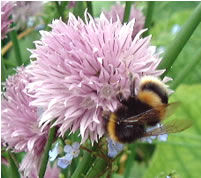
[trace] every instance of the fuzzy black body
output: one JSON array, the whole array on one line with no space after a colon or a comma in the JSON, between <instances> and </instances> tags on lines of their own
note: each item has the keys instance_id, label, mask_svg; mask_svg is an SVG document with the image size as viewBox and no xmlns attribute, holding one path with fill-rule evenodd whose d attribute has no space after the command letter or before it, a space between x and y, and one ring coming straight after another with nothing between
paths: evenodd
<instances>
[{"instance_id":1,"label":"fuzzy black body","mask_svg":"<svg viewBox=\"0 0 201 178\"><path fill-rule=\"evenodd\" d=\"M145 103L142 103L138 98L134 97L129 97L128 100L125 101L123 106L119 107L115 113L115 114L117 117L117 123L115 129L116 136L117 136L119 141L123 143L129 143L134 141L140 138L144 135L145 130L145 126L144 123L136 122L135 122L132 124L127 125L129 124L120 121L122 121L130 117L135 116L148 110L152 108L151 107Z\"/></svg>"},{"instance_id":2,"label":"fuzzy black body","mask_svg":"<svg viewBox=\"0 0 201 178\"><path fill-rule=\"evenodd\" d=\"M108 134L112 139L118 142L123 143L130 143L136 140L145 136L146 127L155 125L161 121L161 117L163 116L165 112L160 112L160 108L165 110L165 106L168 102L168 97L167 93L162 84L160 86L160 81L157 80L156 82L149 79L148 81L143 81L141 85L139 90L138 95L130 96L126 99L124 98L120 100L121 106L117 108L116 112L113 112L108 115L105 127ZM130 117L134 118L134 122L126 122ZM156 106L164 106L159 108Z\"/></svg>"}]
</instances>

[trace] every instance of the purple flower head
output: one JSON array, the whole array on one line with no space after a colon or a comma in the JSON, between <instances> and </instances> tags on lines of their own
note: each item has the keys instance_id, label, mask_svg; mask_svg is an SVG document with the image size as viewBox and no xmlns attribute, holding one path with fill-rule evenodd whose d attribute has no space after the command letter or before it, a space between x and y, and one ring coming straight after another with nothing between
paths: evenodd
<instances>
[{"instance_id":1,"label":"purple flower head","mask_svg":"<svg viewBox=\"0 0 201 178\"><path fill-rule=\"evenodd\" d=\"M134 19L128 23L123 25L119 19L114 22L108 20L102 12L99 19L95 20L87 13L85 13L86 24L80 18L76 19L74 15L70 13L68 22L67 24L59 20L54 20L50 26L53 29L49 32L45 31L41 31L41 40L35 42L36 49L30 50L32 54L31 57L37 59L28 67L27 71L31 76L32 82L27 85L27 89L34 99L31 103L32 106L47 108L40 119L40 124L43 128L56 118L54 125L60 126L58 132L63 136L68 129L73 133L79 130L82 138L82 143L89 137L93 143L105 133L103 124L102 111L107 110L114 111L118 105L116 95L120 90L127 95L129 94L129 84L130 86L129 74L132 73L136 78L136 87L138 88L140 78L144 75L160 76L165 70L157 70L157 67L161 60L156 53L156 48L150 45L151 35L145 38L141 38L142 30L136 35L134 39L132 37L134 23Z\"/></svg>"},{"instance_id":2,"label":"purple flower head","mask_svg":"<svg viewBox=\"0 0 201 178\"><path fill-rule=\"evenodd\" d=\"M3 39L7 36L6 35L10 30L9 28L12 21L12 20L9 19L10 16L12 12L14 5L14 3L13 2L3 1L1 3L1 39Z\"/></svg>"},{"instance_id":3,"label":"purple flower head","mask_svg":"<svg viewBox=\"0 0 201 178\"><path fill-rule=\"evenodd\" d=\"M134 25L132 37L134 38L139 31L143 29L145 21L145 17L142 12L133 5L131 8L130 15L130 19L131 21L134 17L135 19L135 23ZM124 13L125 7L122 5L118 3L119 4L114 5L109 12L104 12L105 15L108 19L109 21L112 17L112 21L115 22L116 22L118 18L123 22Z\"/></svg>"},{"instance_id":4,"label":"purple flower head","mask_svg":"<svg viewBox=\"0 0 201 178\"><path fill-rule=\"evenodd\" d=\"M43 8L43 4L45 4L41 1L17 1L16 4L15 8L13 10L13 21L16 22L16 28L20 28L22 29L26 27L26 26L30 26L31 20L32 22L32 27L34 23L35 23L37 15L38 15L42 12Z\"/></svg>"},{"instance_id":5,"label":"purple flower head","mask_svg":"<svg viewBox=\"0 0 201 178\"><path fill-rule=\"evenodd\" d=\"M33 99L25 93L25 85L30 82L29 75L25 71L24 67L17 68L17 72L14 76L10 76L7 80L5 85L6 89L2 101L2 108L1 132L2 140L8 144L8 147L13 149L16 151L23 151L28 152L26 156L25 162L30 162L25 165L24 169L28 168L29 163L31 167L39 164L42 152L47 139L48 133L48 126L42 132L38 126L38 123L40 115L39 109L37 107L29 106L29 104ZM28 159L31 157L33 159Z\"/></svg>"}]
</instances>

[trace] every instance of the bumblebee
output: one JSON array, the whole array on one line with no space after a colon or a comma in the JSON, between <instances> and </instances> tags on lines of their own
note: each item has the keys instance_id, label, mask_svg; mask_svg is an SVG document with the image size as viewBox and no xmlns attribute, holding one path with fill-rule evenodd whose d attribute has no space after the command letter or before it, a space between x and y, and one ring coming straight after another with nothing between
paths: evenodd
<instances>
[{"instance_id":1,"label":"bumblebee","mask_svg":"<svg viewBox=\"0 0 201 178\"><path fill-rule=\"evenodd\" d=\"M133 79L130 86L130 95L126 99L120 91L116 96L121 105L113 112L109 112L107 111L103 112L103 117L105 121L105 129L110 138L117 142L124 143L130 143L135 141L138 139L145 137L162 135L162 134L179 132L185 130L191 126L191 120L172 120L152 129L146 129L151 126L155 126L163 121L178 105L178 103L168 103L168 93L167 86L159 79L155 77L149 76L145 76L141 78L139 85L138 93L136 95L135 88L135 80Z\"/></svg>"}]
</instances>

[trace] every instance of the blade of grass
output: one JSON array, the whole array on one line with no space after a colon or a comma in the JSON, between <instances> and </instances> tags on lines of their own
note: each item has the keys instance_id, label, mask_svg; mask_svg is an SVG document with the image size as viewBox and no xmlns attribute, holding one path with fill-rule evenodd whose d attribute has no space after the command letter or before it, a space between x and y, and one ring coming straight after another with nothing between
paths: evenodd
<instances>
[{"instance_id":1,"label":"blade of grass","mask_svg":"<svg viewBox=\"0 0 201 178\"><path fill-rule=\"evenodd\" d=\"M149 29L151 28L152 24L152 19L154 8L154 6L155 2L151 1L152 2L147 2L147 7L146 16L144 28L147 28L147 31L143 33L143 35L144 37L148 35L149 33Z\"/></svg>"},{"instance_id":2,"label":"blade of grass","mask_svg":"<svg viewBox=\"0 0 201 178\"><path fill-rule=\"evenodd\" d=\"M12 30L9 34L12 41L15 53L15 55L18 66L22 65L22 59L20 50L19 43L17 38L17 34L16 30Z\"/></svg>"},{"instance_id":3,"label":"blade of grass","mask_svg":"<svg viewBox=\"0 0 201 178\"><path fill-rule=\"evenodd\" d=\"M18 168L14 160L13 161L12 153L11 153L8 151L7 153L9 154L7 155L9 160L12 171L11 176L12 174L12 178L20 178L20 175L18 171Z\"/></svg>"},{"instance_id":4,"label":"blade of grass","mask_svg":"<svg viewBox=\"0 0 201 178\"><path fill-rule=\"evenodd\" d=\"M1 59L1 82L4 82L5 81L7 76L6 67L5 66L3 56Z\"/></svg>"},{"instance_id":5,"label":"blade of grass","mask_svg":"<svg viewBox=\"0 0 201 178\"><path fill-rule=\"evenodd\" d=\"M131 1L126 1L126 4L124 14L123 23L124 23L128 22L130 16L130 12L132 3Z\"/></svg>"},{"instance_id":6,"label":"blade of grass","mask_svg":"<svg viewBox=\"0 0 201 178\"><path fill-rule=\"evenodd\" d=\"M51 128L48 135L48 139L46 144L45 147L43 155L40 169L39 174L39 178L43 178L45 174L46 169L49 157L49 151L51 148L52 143L56 132L56 128L54 127L52 128Z\"/></svg>"},{"instance_id":7,"label":"blade of grass","mask_svg":"<svg viewBox=\"0 0 201 178\"><path fill-rule=\"evenodd\" d=\"M194 11L191 16L184 25L183 27L174 40L168 48L165 53L162 61L159 66L159 69L166 69L166 70L162 75L161 77L164 78L164 76L166 76L177 57L185 45L186 43L190 38L194 31L201 21L201 4L200 2Z\"/></svg>"}]
</instances>

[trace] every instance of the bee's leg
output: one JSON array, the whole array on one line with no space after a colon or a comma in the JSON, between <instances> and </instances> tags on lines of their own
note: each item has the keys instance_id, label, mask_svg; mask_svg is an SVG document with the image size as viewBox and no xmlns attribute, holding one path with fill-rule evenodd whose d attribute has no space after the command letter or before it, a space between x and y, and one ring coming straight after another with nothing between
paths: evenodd
<instances>
[{"instance_id":1,"label":"bee's leg","mask_svg":"<svg viewBox=\"0 0 201 178\"><path fill-rule=\"evenodd\" d=\"M129 73L131 74L129 75L131 84L130 85L130 93L132 97L135 97L135 76L134 78L133 74Z\"/></svg>"},{"instance_id":2,"label":"bee's leg","mask_svg":"<svg viewBox=\"0 0 201 178\"><path fill-rule=\"evenodd\" d=\"M116 96L116 97L120 103L124 104L125 106L127 104L127 100L126 99L120 91Z\"/></svg>"}]
</instances>

